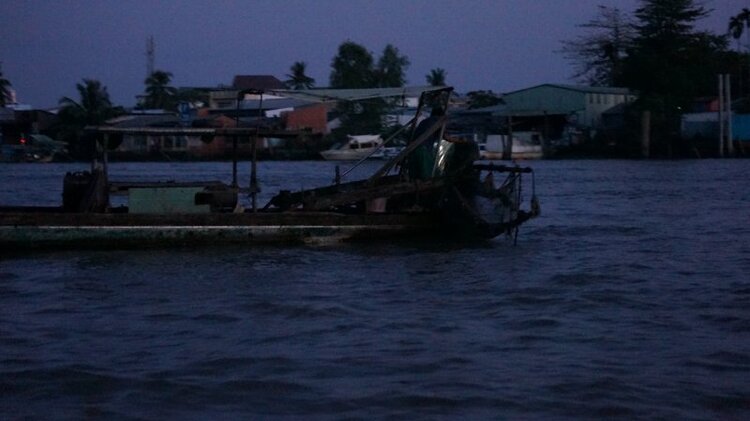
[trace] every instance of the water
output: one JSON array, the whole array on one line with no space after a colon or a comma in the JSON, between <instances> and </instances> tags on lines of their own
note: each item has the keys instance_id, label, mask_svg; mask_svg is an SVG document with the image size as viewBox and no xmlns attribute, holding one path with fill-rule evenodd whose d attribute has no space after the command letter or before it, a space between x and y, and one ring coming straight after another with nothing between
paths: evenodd
<instances>
[{"instance_id":1,"label":"water","mask_svg":"<svg viewBox=\"0 0 750 421\"><path fill-rule=\"evenodd\" d=\"M700 161L535 161L542 217L523 226L517 247L505 237L474 245L414 242L314 247L217 248L133 251L12 253L0 258L0 412L4 418L209 419L281 418L528 419L644 418L649 419L747 419L750 414L750 201L748 160ZM0 165L0 202L8 204L59 204L62 174L80 165ZM263 162L259 170L263 202L279 188L311 187L331 181L334 164L326 162ZM114 178L229 179L227 163L113 164Z\"/></svg>"}]
</instances>

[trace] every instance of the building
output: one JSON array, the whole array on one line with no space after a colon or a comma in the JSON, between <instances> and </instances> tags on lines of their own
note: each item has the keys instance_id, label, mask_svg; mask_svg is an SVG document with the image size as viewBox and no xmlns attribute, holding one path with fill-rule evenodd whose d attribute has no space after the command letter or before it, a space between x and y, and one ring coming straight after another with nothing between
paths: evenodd
<instances>
[{"instance_id":1,"label":"building","mask_svg":"<svg viewBox=\"0 0 750 421\"><path fill-rule=\"evenodd\" d=\"M21 144L23 139L33 134L51 134L51 131L58 122L58 117L54 112L43 110L33 109L30 107L0 107L0 143L15 145Z\"/></svg>"},{"instance_id":2,"label":"building","mask_svg":"<svg viewBox=\"0 0 750 421\"><path fill-rule=\"evenodd\" d=\"M475 109L460 109L452 111L450 127L455 135L471 138L480 143L486 142L489 135L506 135L512 131L514 139L521 141L524 136L534 139L538 139L547 154L575 145L586 144L595 137L607 144L616 144L616 140L611 140L611 134L620 132L624 124L626 107L638 97L626 88L593 87L553 84L543 84L503 94L501 103L490 107Z\"/></svg>"},{"instance_id":3,"label":"building","mask_svg":"<svg viewBox=\"0 0 750 421\"><path fill-rule=\"evenodd\" d=\"M229 109L236 108L237 104L237 96L242 91L265 91L283 89L285 88L285 84L272 75L236 75L233 80L231 87L227 88L217 89L209 93L209 108L214 109ZM258 94L247 93L242 97L247 100L258 99ZM264 95L264 99L268 99L273 96Z\"/></svg>"},{"instance_id":4,"label":"building","mask_svg":"<svg viewBox=\"0 0 750 421\"><path fill-rule=\"evenodd\" d=\"M601 124L602 114L606 111L620 104L632 102L638 97L626 88L594 87L554 84L544 84L507 93L502 96L509 115L530 116L562 116L567 120L581 126L595 129Z\"/></svg>"}]
</instances>

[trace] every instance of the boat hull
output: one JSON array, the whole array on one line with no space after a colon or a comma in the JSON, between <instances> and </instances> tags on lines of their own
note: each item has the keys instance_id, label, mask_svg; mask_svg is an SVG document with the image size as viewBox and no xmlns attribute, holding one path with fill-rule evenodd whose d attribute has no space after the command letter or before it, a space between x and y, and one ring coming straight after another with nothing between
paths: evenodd
<instances>
[{"instance_id":1,"label":"boat hull","mask_svg":"<svg viewBox=\"0 0 750 421\"><path fill-rule=\"evenodd\" d=\"M324 244L381 238L424 236L433 231L437 221L425 215L395 214L374 214L352 215L323 212L292 212L284 213L207 214L202 215L188 214L159 215L137 214L108 214L14 213L0 215L0 247L6 250L37 249L96 248L136 248L154 246L179 246L233 244Z\"/></svg>"},{"instance_id":2,"label":"boat hull","mask_svg":"<svg viewBox=\"0 0 750 421\"><path fill-rule=\"evenodd\" d=\"M376 150L376 148L364 148L355 150L347 149L344 150L340 149L333 149L320 152L321 156L326 160L346 161L359 160L366 158L373 154Z\"/></svg>"}]
</instances>

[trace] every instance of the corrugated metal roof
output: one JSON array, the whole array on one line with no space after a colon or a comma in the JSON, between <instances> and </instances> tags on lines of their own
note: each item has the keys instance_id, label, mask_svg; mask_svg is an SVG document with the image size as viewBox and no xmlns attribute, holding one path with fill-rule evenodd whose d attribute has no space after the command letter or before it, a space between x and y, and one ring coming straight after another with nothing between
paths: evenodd
<instances>
[{"instance_id":1,"label":"corrugated metal roof","mask_svg":"<svg viewBox=\"0 0 750 421\"><path fill-rule=\"evenodd\" d=\"M155 127L169 125L177 125L180 121L177 116L170 114L159 114L155 115L151 114L145 114L141 115L127 115L115 118L107 121L107 124L120 128L141 127Z\"/></svg>"},{"instance_id":2,"label":"corrugated metal roof","mask_svg":"<svg viewBox=\"0 0 750 421\"><path fill-rule=\"evenodd\" d=\"M617 87L606 87L584 86L560 84L549 84L542 84L506 93L503 95L510 95L542 87L549 87L585 93L591 93L614 94L624 95L635 94L627 88Z\"/></svg>"},{"instance_id":3,"label":"corrugated metal roof","mask_svg":"<svg viewBox=\"0 0 750 421\"><path fill-rule=\"evenodd\" d=\"M443 86L420 86L416 87L379 88L363 89L320 89L298 90L273 90L272 93L282 96L317 102L354 101L358 101L378 98L397 97L417 97L426 92L445 90L450 88Z\"/></svg>"}]
</instances>

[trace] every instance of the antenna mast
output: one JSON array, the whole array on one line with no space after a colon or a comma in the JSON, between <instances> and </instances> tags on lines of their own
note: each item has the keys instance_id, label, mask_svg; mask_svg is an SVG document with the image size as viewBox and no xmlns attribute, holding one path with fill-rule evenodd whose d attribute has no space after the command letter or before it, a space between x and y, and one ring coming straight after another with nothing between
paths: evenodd
<instances>
[{"instance_id":1,"label":"antenna mast","mask_svg":"<svg viewBox=\"0 0 750 421\"><path fill-rule=\"evenodd\" d=\"M148 36L146 44L147 68L147 78L153 74L154 70L155 51L154 40L153 36Z\"/></svg>"}]
</instances>

